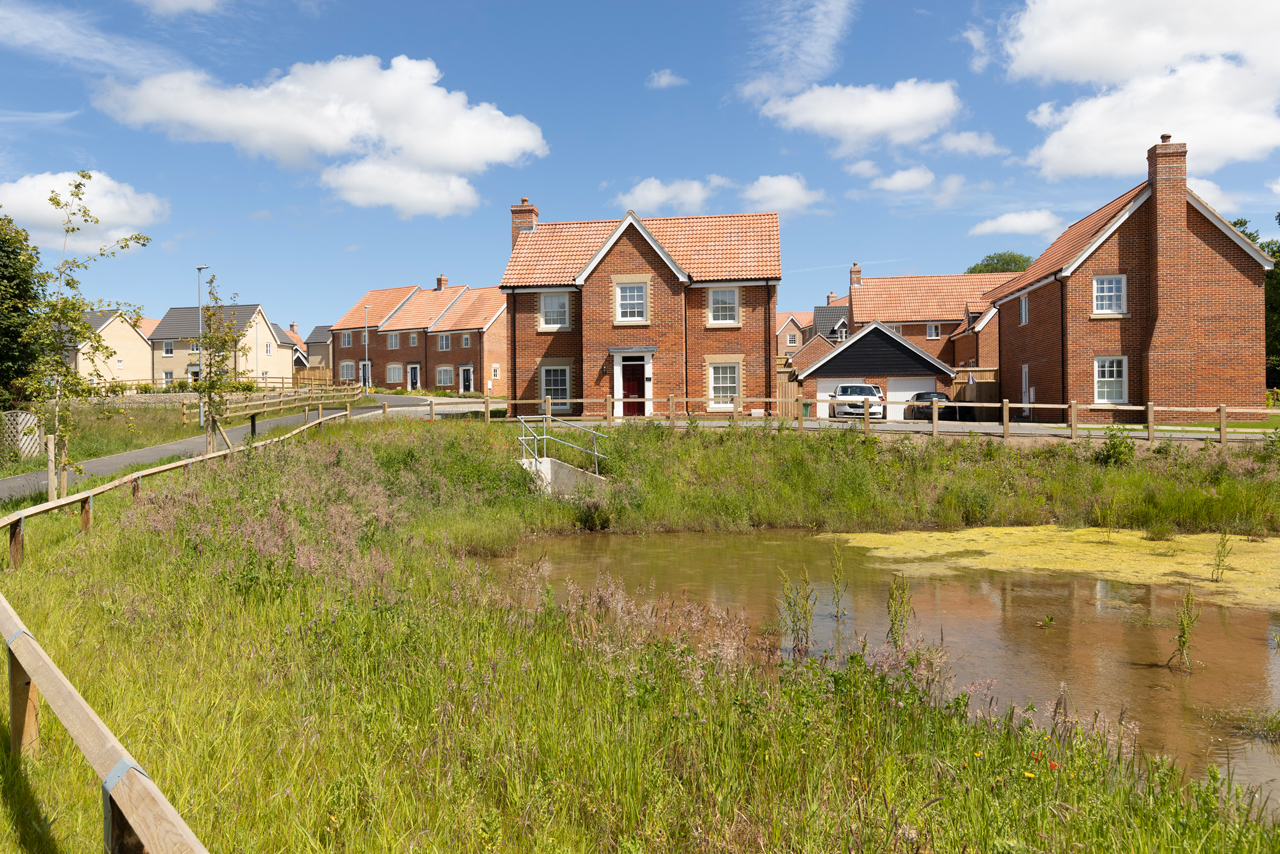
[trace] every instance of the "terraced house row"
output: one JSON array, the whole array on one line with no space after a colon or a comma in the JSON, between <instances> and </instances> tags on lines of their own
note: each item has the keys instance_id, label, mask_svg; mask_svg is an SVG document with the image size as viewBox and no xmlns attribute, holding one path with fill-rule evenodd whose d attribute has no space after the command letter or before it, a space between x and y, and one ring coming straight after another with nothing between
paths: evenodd
<instances>
[{"instance_id":1,"label":"terraced house row","mask_svg":"<svg viewBox=\"0 0 1280 854\"><path fill-rule=\"evenodd\" d=\"M498 289L448 285L447 277L439 276L431 289L409 286L370 290L329 329L333 376L338 381L392 389L435 389L458 392L498 394L507 373L507 330L502 318L506 310L505 299Z\"/></svg>"}]
</instances>

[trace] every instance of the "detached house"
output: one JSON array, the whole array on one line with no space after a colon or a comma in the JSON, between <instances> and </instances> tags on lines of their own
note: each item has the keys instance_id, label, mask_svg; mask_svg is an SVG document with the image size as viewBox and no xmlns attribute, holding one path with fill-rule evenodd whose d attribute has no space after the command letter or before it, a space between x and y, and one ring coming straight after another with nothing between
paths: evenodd
<instances>
[{"instance_id":1,"label":"detached house","mask_svg":"<svg viewBox=\"0 0 1280 854\"><path fill-rule=\"evenodd\" d=\"M1186 186L1186 146L1165 136L1147 152L1149 179L1070 226L1025 272L985 295L999 310L1001 396L1013 402L1155 405L1261 407L1265 401L1264 276L1274 262ZM1125 413L1097 411L1080 415L1095 420L1124 420ZM1032 409L1038 419L1061 420L1061 413Z\"/></svg>"},{"instance_id":2,"label":"detached house","mask_svg":"<svg viewBox=\"0 0 1280 854\"><path fill-rule=\"evenodd\" d=\"M85 311L82 316L99 334L104 345L114 352L109 356L100 356L98 360L91 359L83 344L71 349L68 355L69 362L81 377L95 382L98 375L105 381L145 382L151 380L151 346L146 334L159 321L140 319L136 328L120 310Z\"/></svg>"},{"instance_id":3,"label":"detached house","mask_svg":"<svg viewBox=\"0 0 1280 854\"><path fill-rule=\"evenodd\" d=\"M230 327L239 337L239 347L232 357L231 366L237 377L268 381L284 378L292 380L294 347L291 339L278 337L277 327L269 321L259 304L223 305L218 309ZM204 323L198 307L179 307L169 309L150 335L153 382L166 387L178 379L199 380L202 364L198 336Z\"/></svg>"},{"instance_id":4,"label":"detached house","mask_svg":"<svg viewBox=\"0 0 1280 854\"><path fill-rule=\"evenodd\" d=\"M541 223L538 208L524 199L511 209L512 254L500 285L507 298L510 368L506 390L512 400L528 402L510 411L531 414L540 410L543 398L550 398L552 413L604 415L604 399L613 396L615 416L654 414L653 398L712 398L713 403L677 404L678 411L730 410L735 397L774 397L775 307L781 271L778 215L770 213L642 219L631 212L619 220ZM585 405L569 401L585 398L594 401Z\"/></svg>"},{"instance_id":5,"label":"detached house","mask_svg":"<svg viewBox=\"0 0 1280 854\"><path fill-rule=\"evenodd\" d=\"M776 355L788 357L792 356L812 338L814 333L814 312L778 312L775 321L775 335L777 342Z\"/></svg>"}]
</instances>

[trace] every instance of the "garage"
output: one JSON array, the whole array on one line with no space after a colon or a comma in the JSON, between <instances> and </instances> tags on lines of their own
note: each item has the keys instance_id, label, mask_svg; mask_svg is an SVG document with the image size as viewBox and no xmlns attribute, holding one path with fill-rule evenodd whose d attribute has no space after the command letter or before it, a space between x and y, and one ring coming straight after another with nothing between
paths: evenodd
<instances>
[{"instance_id":1,"label":"garage","mask_svg":"<svg viewBox=\"0 0 1280 854\"><path fill-rule=\"evenodd\" d=\"M955 376L954 370L878 322L873 321L795 374L803 397L818 399L816 417L830 417L826 400L840 385L866 383L879 385L887 397L886 417L891 420L902 420L906 402L915 394L923 391L948 390Z\"/></svg>"},{"instance_id":2,"label":"garage","mask_svg":"<svg viewBox=\"0 0 1280 854\"><path fill-rule=\"evenodd\" d=\"M936 390L936 380L934 375L924 376L887 377L886 397L889 402L887 417L891 420L900 420L904 419L905 402L918 392L932 392Z\"/></svg>"}]
</instances>

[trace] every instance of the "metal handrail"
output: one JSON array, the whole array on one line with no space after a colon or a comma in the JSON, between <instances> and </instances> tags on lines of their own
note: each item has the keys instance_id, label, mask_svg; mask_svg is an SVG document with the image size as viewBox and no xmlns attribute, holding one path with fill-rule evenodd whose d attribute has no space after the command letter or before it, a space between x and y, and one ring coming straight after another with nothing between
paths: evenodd
<instances>
[{"instance_id":1,"label":"metal handrail","mask_svg":"<svg viewBox=\"0 0 1280 854\"><path fill-rule=\"evenodd\" d=\"M516 416L522 428L518 439L522 448L522 459L528 459L531 452L534 459L547 457L547 442L550 441L588 453L593 457L593 472L599 475L599 460L609 458L598 451L598 439L605 438L604 434L578 424L547 414L540 416ZM592 447L588 448L567 441L559 437L550 435L550 426L552 422L562 424L590 434L592 438ZM538 434L536 427L540 423L543 428L542 435ZM542 440L542 454L538 453L538 440Z\"/></svg>"}]
</instances>

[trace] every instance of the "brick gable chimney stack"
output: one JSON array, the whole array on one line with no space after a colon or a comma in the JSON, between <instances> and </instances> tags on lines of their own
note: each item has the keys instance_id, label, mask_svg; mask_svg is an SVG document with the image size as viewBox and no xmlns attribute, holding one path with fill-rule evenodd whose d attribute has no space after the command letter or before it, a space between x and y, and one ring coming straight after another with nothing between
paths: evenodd
<instances>
[{"instance_id":1,"label":"brick gable chimney stack","mask_svg":"<svg viewBox=\"0 0 1280 854\"><path fill-rule=\"evenodd\" d=\"M290 331L296 334L298 330L296 322L290 322Z\"/></svg>"},{"instance_id":2,"label":"brick gable chimney stack","mask_svg":"<svg viewBox=\"0 0 1280 854\"><path fill-rule=\"evenodd\" d=\"M443 290L447 285L448 280L446 276L442 275L439 275L436 280L436 284L435 289L438 292Z\"/></svg>"},{"instance_id":3,"label":"brick gable chimney stack","mask_svg":"<svg viewBox=\"0 0 1280 854\"><path fill-rule=\"evenodd\" d=\"M826 305L829 306L835 303L837 298L833 290L827 295Z\"/></svg>"},{"instance_id":4,"label":"brick gable chimney stack","mask_svg":"<svg viewBox=\"0 0 1280 854\"><path fill-rule=\"evenodd\" d=\"M851 334L854 327L854 297L853 292L854 288L860 288L862 284L862 277L860 265L855 261L851 266L849 274L849 292L848 315L848 323Z\"/></svg>"},{"instance_id":5,"label":"brick gable chimney stack","mask_svg":"<svg viewBox=\"0 0 1280 854\"><path fill-rule=\"evenodd\" d=\"M1150 254L1152 273L1149 365L1161 367L1146 371L1146 386L1142 400L1173 400L1179 397L1178 385L1195 374L1194 355L1187 342L1194 341L1194 319L1188 312L1179 310L1179 305L1189 292L1192 285L1187 257L1187 216L1186 143L1172 143L1170 134L1162 134L1160 143L1148 149L1148 187L1151 191L1152 219Z\"/></svg>"},{"instance_id":6,"label":"brick gable chimney stack","mask_svg":"<svg viewBox=\"0 0 1280 854\"><path fill-rule=\"evenodd\" d=\"M511 223L512 247L513 251L519 235L522 231L535 231L538 222L539 212L537 206L529 204L529 198L522 198L520 204L511 206L512 225Z\"/></svg>"}]
</instances>

